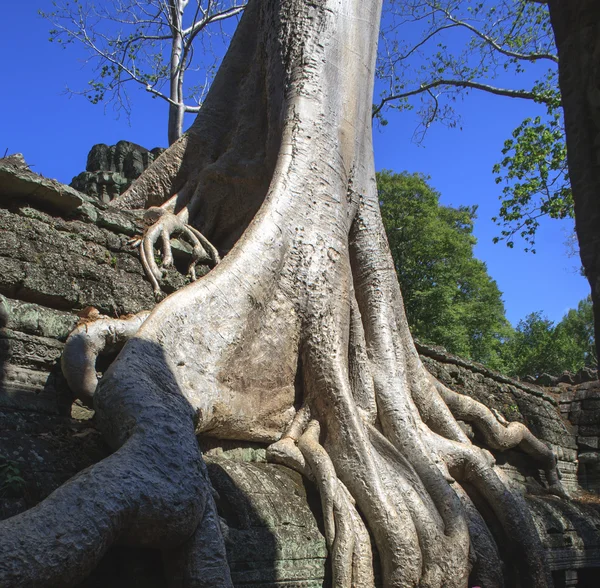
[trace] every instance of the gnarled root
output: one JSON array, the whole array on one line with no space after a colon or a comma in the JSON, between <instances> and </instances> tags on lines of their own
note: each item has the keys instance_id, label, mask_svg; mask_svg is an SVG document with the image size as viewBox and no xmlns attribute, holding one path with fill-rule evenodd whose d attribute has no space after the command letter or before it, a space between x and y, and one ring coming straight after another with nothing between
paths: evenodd
<instances>
[{"instance_id":1,"label":"gnarled root","mask_svg":"<svg viewBox=\"0 0 600 588\"><path fill-rule=\"evenodd\" d=\"M173 586L195 588L223 588L231 585L224 547L212 497L211 487L194 435L192 412L180 395L161 398L149 389L141 398L143 390L129 390L127 395L111 399L101 389L96 395L97 411L102 415L107 400L122 405L128 428L120 421L113 426L129 432L129 436L116 452L72 478L36 507L2 522L0 537L0 585L8 587L66 587L76 585L90 573L112 543L119 540L128 544L152 547L164 550L168 558L183 558L189 564L178 571ZM155 410L159 402L163 407L160 411Z\"/></svg>"},{"instance_id":2,"label":"gnarled root","mask_svg":"<svg viewBox=\"0 0 600 588\"><path fill-rule=\"evenodd\" d=\"M487 407L467 396L456 393L435 380L434 386L452 413L455 418L471 423L482 435L486 443L492 448L500 451L504 451L518 446L540 464L544 470L549 488L549 492L564 498L570 498L560 481L560 475L557 468L557 459L554 451L534 436L524 424L516 422L500 423L498 419Z\"/></svg>"},{"instance_id":3,"label":"gnarled root","mask_svg":"<svg viewBox=\"0 0 600 588\"><path fill-rule=\"evenodd\" d=\"M162 294L160 287L160 281L162 277L162 272L155 261L154 252L154 246L161 238L163 255L162 264L164 268L173 266L173 256L170 241L171 237L178 235L185 237L190 243L192 247L192 255L188 270L188 274L193 282L197 279L195 267L199 263L210 263L213 267L221 260L216 248L196 229L185 222L187 211L182 215L176 215L161 207L152 207L145 214L145 221L151 225L147 230L141 240L140 247L141 262L147 276L153 287L155 297L160 298Z\"/></svg>"},{"instance_id":4,"label":"gnarled root","mask_svg":"<svg viewBox=\"0 0 600 588\"><path fill-rule=\"evenodd\" d=\"M116 351L124 345L126 341L133 337L151 312L143 311L135 315L117 319L105 317L78 325L67 338L61 359L62 370L68 384L75 396L81 400L88 408L93 408L93 397L97 387L98 379L96 368L96 361L99 355Z\"/></svg>"},{"instance_id":5,"label":"gnarled root","mask_svg":"<svg viewBox=\"0 0 600 588\"><path fill-rule=\"evenodd\" d=\"M343 483L338 479L331 459L319 441L320 429L319 423L315 420L305 421L309 411L305 406L298 414L291 428L282 439L269 447L268 452L269 460L292 467L305 475L315 482L320 494L324 521L325 537L332 561L333 585L337 588L367 588L375 586L374 581L370 537L365 525L355 507L355 501Z\"/></svg>"}]
</instances>

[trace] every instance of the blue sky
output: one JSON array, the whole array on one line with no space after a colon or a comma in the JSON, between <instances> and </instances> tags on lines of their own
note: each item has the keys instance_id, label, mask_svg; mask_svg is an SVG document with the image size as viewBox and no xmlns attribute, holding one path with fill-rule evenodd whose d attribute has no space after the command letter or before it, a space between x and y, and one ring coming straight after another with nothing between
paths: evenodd
<instances>
[{"instance_id":1,"label":"blue sky","mask_svg":"<svg viewBox=\"0 0 600 588\"><path fill-rule=\"evenodd\" d=\"M508 318L514 324L530 312L540 310L554 322L590 292L587 282L578 272L578 258L569 258L564 242L572 228L570 221L543 221L537 236L537 254L525 254L518 242L512 250L501 244L493 245L492 240L499 228L490 220L498 212L500 191L491 172L492 167L501 157L501 148L510 133L525 117L542 113L540 107L523 100L514 100L473 92L457 104L462 130L433 125L421 145L412 140L417 121L413 112L387 113L388 125L374 131L376 167L399 171L420 172L431 177L431 183L441 194L443 203L449 205L478 205L478 219L474 228L477 237L476 256L484 261L503 294ZM124 115L116 119L112 106L92 105L83 97L65 95L66 86L81 90L92 76L83 63L83 54L74 47L64 49L48 42L50 25L36 14L38 9L51 10L49 0L26 1L5 6L0 24L0 76L3 88L0 94L0 154L22 152L34 171L67 183L84 168L88 151L94 143L114 144L122 138L150 148L166 145L166 109L162 101L150 99L144 91L133 91L134 110L129 122Z\"/></svg>"}]
</instances>

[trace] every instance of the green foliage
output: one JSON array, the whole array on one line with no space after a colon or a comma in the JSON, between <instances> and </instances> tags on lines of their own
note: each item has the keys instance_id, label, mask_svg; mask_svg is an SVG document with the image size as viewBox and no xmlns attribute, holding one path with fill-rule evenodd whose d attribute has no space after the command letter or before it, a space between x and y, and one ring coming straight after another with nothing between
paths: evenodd
<instances>
[{"instance_id":1,"label":"green foliage","mask_svg":"<svg viewBox=\"0 0 600 588\"><path fill-rule=\"evenodd\" d=\"M513 248L515 235L525 239L526 245L525 250L535 252L535 236L540 217L547 216L560 219L574 216L572 195L567 166L564 128L561 109L548 108L548 117L527 118L513 131L512 138L506 141L502 152L504 156L503 160L494 166L493 171L497 175L496 184L505 183L499 215L492 219L502 227L501 236L494 238L494 243L505 239L507 246Z\"/></svg>"},{"instance_id":2,"label":"green foliage","mask_svg":"<svg viewBox=\"0 0 600 588\"><path fill-rule=\"evenodd\" d=\"M22 495L25 485L25 480L21 477L21 473L16 463L5 458L4 456L0 455L0 497L18 497Z\"/></svg>"},{"instance_id":3,"label":"green foliage","mask_svg":"<svg viewBox=\"0 0 600 588\"><path fill-rule=\"evenodd\" d=\"M485 264L473 257L473 247L476 241L472 233L476 207L451 208L439 204L439 194L427 184L426 178L419 174L395 174L389 171L382 171L377 176L382 216L403 295L411 333L421 341L445 346L451 352L482 362L496 369L504 368L501 355L502 340L510 334L510 327L505 318L501 294L495 282L488 274Z\"/></svg>"},{"instance_id":4,"label":"green foliage","mask_svg":"<svg viewBox=\"0 0 600 588\"><path fill-rule=\"evenodd\" d=\"M595 343L594 323L593 306L591 296L588 297L579 302L577 309L570 309L557 326L556 328L559 332L560 337L572 341L572 346L576 351L576 355L574 355L572 361L576 369L586 366L596 367L598 363L597 350Z\"/></svg>"},{"instance_id":5,"label":"green foliage","mask_svg":"<svg viewBox=\"0 0 600 588\"><path fill-rule=\"evenodd\" d=\"M513 376L539 375L545 373L557 375L565 371L575 372L584 367L597 365L591 297L581 301L576 309L571 309L556 326L539 312L532 312L513 329L506 319L500 290L487 272L485 264L472 256L476 240L472 233L476 207L447 207L439 204L440 195L427 182L427 178L419 174L381 172L377 175L381 212L400 285L412 334L423 342L441 345L453 353L485 364L492 368Z\"/></svg>"},{"instance_id":6,"label":"green foliage","mask_svg":"<svg viewBox=\"0 0 600 588\"><path fill-rule=\"evenodd\" d=\"M376 120L384 121L384 108L418 108L423 126L415 132L420 140L434 121L456 127L460 121L454 109L458 96L476 90L496 95L530 100L546 107L546 113L524 120L505 143L502 160L494 168L497 183L504 185L499 213L494 219L501 228L495 242L503 241L512 248L518 236L525 241L525 249L534 252L535 236L540 217L563 218L573 215L572 195L568 176L560 94L558 87L558 59L547 4L525 0L389 0L383 28L383 47L378 64L377 75L385 81L380 101L373 109Z\"/></svg>"},{"instance_id":7,"label":"green foliage","mask_svg":"<svg viewBox=\"0 0 600 588\"><path fill-rule=\"evenodd\" d=\"M507 342L504 349L504 357L508 373L521 377L528 375L537 376L543 373L557 375L565 371L575 372L584 367L597 367L597 359L594 341L593 314L590 296L579 303L578 308L570 310L556 326L539 312L532 313L519 323L514 333Z\"/></svg>"}]
</instances>

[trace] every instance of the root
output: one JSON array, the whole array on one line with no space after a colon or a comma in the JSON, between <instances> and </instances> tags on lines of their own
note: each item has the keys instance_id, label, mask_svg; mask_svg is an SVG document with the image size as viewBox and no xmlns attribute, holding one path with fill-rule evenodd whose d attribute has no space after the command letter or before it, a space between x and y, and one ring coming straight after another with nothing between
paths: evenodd
<instances>
[{"instance_id":1,"label":"root","mask_svg":"<svg viewBox=\"0 0 600 588\"><path fill-rule=\"evenodd\" d=\"M488 408L482 404L465 395L457 394L435 380L435 387L455 418L469 422L482 434L486 443L492 448L500 451L504 451L518 446L540 464L544 470L549 487L549 492L565 498L570 498L560 481L560 477L557 467L557 459L554 451L533 435L524 424L516 422L512 422L504 426Z\"/></svg>"},{"instance_id":2,"label":"root","mask_svg":"<svg viewBox=\"0 0 600 588\"><path fill-rule=\"evenodd\" d=\"M501 473L494 469L494 459L489 453L474 447L455 419L476 415L487 427L492 447L503 448L519 444L545 466L551 481L556 462L552 451L534 437L524 426L510 426L508 432L489 411L474 401L461 400L465 397L440 389L422 366L409 333L399 288L394 275L393 265L384 243L385 237L378 211L377 193L374 187L359 209L350 238L353 278L370 360L366 366L372 372L381 433L374 428L370 433L372 443L387 464L390 479L405 467L407 459L431 499L421 499L422 512L415 512L414 521L430 521L433 537L443 531L442 544L448 551L446 556L436 560L436 540L431 542L431 556L427 554L427 543L420 539L425 564L421 581L436 583L434 569L429 577L427 566L434 568L437 560L444 566L441 574L444 587L455 580L457 586L466 586L469 554L469 527L473 528L472 519L452 488L454 479L470 481L493 509L509 537L519 537L519 555L527 559L527 563L521 562L521 572L524 584L541 587L551 585L544 563L544 553L526 506L520 496L513 492ZM480 551L489 552L489 533L484 533ZM441 528L432 513L437 510L443 522ZM412 488L418 488L413 478L404 475ZM426 534L423 529L418 531L420 538ZM384 462L377 471L385 471ZM413 501L412 511L418 503Z\"/></svg>"},{"instance_id":3,"label":"root","mask_svg":"<svg viewBox=\"0 0 600 588\"><path fill-rule=\"evenodd\" d=\"M162 278L162 272L155 261L154 252L154 246L160 238L162 243L163 253L162 266L165 268L173 266L173 258L170 240L172 236L181 235L189 241L192 247L192 255L188 270L188 274L193 282L197 279L195 268L198 263L209 262L213 267L221 260L218 251L200 232L184 220L187 216L187 209L177 215L161 207L152 207L146 213L144 218L151 225L146 231L140 242L140 254L142 265L149 280L153 287L155 297L159 299L163 296L159 283Z\"/></svg>"},{"instance_id":4,"label":"root","mask_svg":"<svg viewBox=\"0 0 600 588\"><path fill-rule=\"evenodd\" d=\"M175 552L198 530L211 540L212 563L216 574L218 569L221 578L229 578L222 540L216 525L208 525L207 517L211 511L212 495L197 461L201 459L196 447L195 466L187 462L188 453L171 475L158 480L155 473L165 469L152 444L140 435L135 435L117 452L73 478L32 509L2 522L0 537L0 586L65 587L76 585L91 572L113 542L118 538L130 544L155 547ZM231 582L219 581L212 583L197 584L187 583L180 585L219 588L231 586ZM178 441L177 449L164 447L173 458L181 448ZM179 573L188 576L187 568ZM198 527L202 523L207 524L204 528Z\"/></svg>"},{"instance_id":5,"label":"root","mask_svg":"<svg viewBox=\"0 0 600 588\"><path fill-rule=\"evenodd\" d=\"M336 536L336 524L334 514L334 504L339 502L339 484L334 467L326 451L319 443L320 426L317 421L313 420L308 423L307 428L298 441L298 447L305 459L314 477L320 492L325 531L325 536L329 551L332 549Z\"/></svg>"},{"instance_id":6,"label":"root","mask_svg":"<svg viewBox=\"0 0 600 588\"><path fill-rule=\"evenodd\" d=\"M169 588L226 588L232 586L229 567L222 563L227 561L223 542L215 531L220 525L218 515L213 500L208 500L204 511L204 515L192 536L181 546L176 549L163 550L163 558Z\"/></svg>"},{"instance_id":7,"label":"root","mask_svg":"<svg viewBox=\"0 0 600 588\"><path fill-rule=\"evenodd\" d=\"M333 586L337 588L365 588L374 587L374 579L370 538L364 523L356 510L354 500L344 484L338 479L333 463L324 448L319 442L320 426L316 420L307 421L309 411L306 407L298 412L294 421L285 436L279 441L269 447L267 455L269 460L293 467L315 482L320 493L327 545L332 561Z\"/></svg>"},{"instance_id":8,"label":"root","mask_svg":"<svg viewBox=\"0 0 600 588\"><path fill-rule=\"evenodd\" d=\"M545 559L544 549L526 504L521 495L511 489L510 483L500 469L494 466L495 461L489 452L476 447L450 441L430 432L428 437L432 447L444 460L450 472L459 482L463 481L473 485L490 506L506 534L511 539L512 555L520 570L522 583L535 588L541 588L552 585Z\"/></svg>"},{"instance_id":9,"label":"root","mask_svg":"<svg viewBox=\"0 0 600 588\"><path fill-rule=\"evenodd\" d=\"M461 500L468 519L469 531L471 538L471 551L472 569L469 580L475 585L487 588L504 588L503 564L499 556L498 549L490 531L484 520L467 493L459 484L454 484L454 488Z\"/></svg>"},{"instance_id":10,"label":"root","mask_svg":"<svg viewBox=\"0 0 600 588\"><path fill-rule=\"evenodd\" d=\"M81 324L73 330L66 341L61 360L62 371L71 390L86 406L93 409L93 397L97 387L98 379L96 368L96 361L99 355L119 350L138 330L150 313L149 311L143 311L135 315L119 319L101 318L97 320Z\"/></svg>"}]
</instances>

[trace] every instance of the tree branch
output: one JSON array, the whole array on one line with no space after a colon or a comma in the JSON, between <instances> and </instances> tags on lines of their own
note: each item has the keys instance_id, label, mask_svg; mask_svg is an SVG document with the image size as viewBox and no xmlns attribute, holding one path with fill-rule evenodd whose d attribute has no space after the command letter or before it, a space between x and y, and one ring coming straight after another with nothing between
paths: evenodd
<instances>
[{"instance_id":1,"label":"tree branch","mask_svg":"<svg viewBox=\"0 0 600 588\"><path fill-rule=\"evenodd\" d=\"M426 92L437 87L450 86L459 88L474 89L487 92L496 95L514 98L518 98L531 100L546 104L554 101L541 95L531 91L501 88L473 81L463 80L442 79L423 84L418 88L405 92L394 94L383 98L378 105L373 111L373 116L376 116L387 103L392 101L397 100Z\"/></svg>"},{"instance_id":2,"label":"tree branch","mask_svg":"<svg viewBox=\"0 0 600 588\"><path fill-rule=\"evenodd\" d=\"M448 29L453 28L460 25L456 24L452 24L441 26L432 31L427 35L419 42L414 45L407 53L394 58L394 62L402 61L402 60L406 59L413 53L422 46L433 37L442 31Z\"/></svg>"},{"instance_id":3,"label":"tree branch","mask_svg":"<svg viewBox=\"0 0 600 588\"><path fill-rule=\"evenodd\" d=\"M553 54L543 53L530 53L532 54L514 52L499 45L495 40L472 25L464 21L455 18L449 11L442 9L442 11L448 19L456 25L466 28L489 45L495 50L504 55L521 60L528 61L536 61L542 59L548 59L558 64L558 56Z\"/></svg>"},{"instance_id":4,"label":"tree branch","mask_svg":"<svg viewBox=\"0 0 600 588\"><path fill-rule=\"evenodd\" d=\"M186 36L190 35L192 38L203 28L208 24L232 17L242 12L245 9L246 3L215 14L205 17L188 28L183 31L183 35Z\"/></svg>"}]
</instances>

